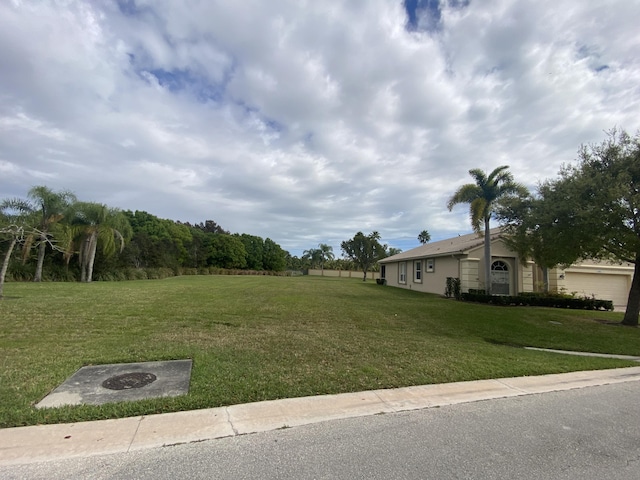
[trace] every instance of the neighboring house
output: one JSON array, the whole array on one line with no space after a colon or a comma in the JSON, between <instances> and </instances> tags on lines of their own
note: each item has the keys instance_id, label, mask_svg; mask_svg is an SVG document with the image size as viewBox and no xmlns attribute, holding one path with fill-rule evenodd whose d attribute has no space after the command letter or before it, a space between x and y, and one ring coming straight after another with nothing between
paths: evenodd
<instances>
[{"instance_id":1,"label":"neighboring house","mask_svg":"<svg viewBox=\"0 0 640 480\"><path fill-rule=\"evenodd\" d=\"M380 261L380 276L385 279L388 285L431 293L444 294L447 277L460 278L462 293L472 289L484 289L484 264L483 237L473 233L423 245ZM633 265L586 261L564 269L556 268L549 271L549 290L610 300L619 308L626 306L633 273ZM520 292L542 291L542 272L532 260L521 261L517 254L507 247L502 238L500 228L491 229L492 279L492 293L498 295L515 295Z\"/></svg>"}]
</instances>

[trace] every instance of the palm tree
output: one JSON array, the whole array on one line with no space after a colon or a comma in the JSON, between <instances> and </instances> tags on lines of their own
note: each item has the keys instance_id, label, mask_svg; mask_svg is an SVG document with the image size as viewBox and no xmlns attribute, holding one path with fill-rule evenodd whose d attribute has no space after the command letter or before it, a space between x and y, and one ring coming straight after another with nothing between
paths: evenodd
<instances>
[{"instance_id":1,"label":"palm tree","mask_svg":"<svg viewBox=\"0 0 640 480\"><path fill-rule=\"evenodd\" d=\"M320 243L318 247L320 261L321 269L321 275L323 275L323 269L325 261L332 261L335 257L332 246L325 244Z\"/></svg>"},{"instance_id":2,"label":"palm tree","mask_svg":"<svg viewBox=\"0 0 640 480\"><path fill-rule=\"evenodd\" d=\"M73 207L75 212L72 222L72 236L80 240L79 253L79 261L81 269L81 282L92 282L94 262L98 243L101 243L104 255L110 256L115 253L119 246L120 252L124 248L125 240L131 236L131 226L123 213L116 209L112 209L103 204L88 202L77 202Z\"/></svg>"},{"instance_id":3,"label":"palm tree","mask_svg":"<svg viewBox=\"0 0 640 480\"><path fill-rule=\"evenodd\" d=\"M389 247L386 253L387 258L388 257L396 255L402 253L402 249L394 247Z\"/></svg>"},{"instance_id":4,"label":"palm tree","mask_svg":"<svg viewBox=\"0 0 640 480\"><path fill-rule=\"evenodd\" d=\"M75 195L68 191L62 191L57 193L45 186L35 186L28 192L28 196L36 206L32 207L37 211L39 216L38 237L38 255L36 269L33 281L39 283L42 279L43 264L47 245L51 230L55 228L56 224L64 217L64 211L68 209L71 203L76 201Z\"/></svg>"},{"instance_id":5,"label":"palm tree","mask_svg":"<svg viewBox=\"0 0 640 480\"><path fill-rule=\"evenodd\" d=\"M312 269L320 263L320 257L321 253L319 249L311 248L313 249L305 250L303 252L302 260L310 262L309 265Z\"/></svg>"},{"instance_id":6,"label":"palm tree","mask_svg":"<svg viewBox=\"0 0 640 480\"><path fill-rule=\"evenodd\" d=\"M473 169L468 172L474 178L475 182L460 186L448 201L447 208L451 211L456 204L468 203L470 207L470 216L472 228L476 233L481 234L484 225L484 254L485 288L487 294L491 295L491 256L490 233L490 220L497 202L508 196L520 196L529 195L526 187L514 181L512 174L507 171L508 166L500 166L492 171L488 177L482 169Z\"/></svg>"},{"instance_id":7,"label":"palm tree","mask_svg":"<svg viewBox=\"0 0 640 480\"><path fill-rule=\"evenodd\" d=\"M19 199L8 199L0 202L0 235L3 237L9 237L9 245L6 251L2 265L0 268L0 300L3 296L3 291L6 274L11 256L15 247L18 242L23 242L30 233L32 229L34 211L29 202Z\"/></svg>"},{"instance_id":8,"label":"palm tree","mask_svg":"<svg viewBox=\"0 0 640 480\"><path fill-rule=\"evenodd\" d=\"M426 230L426 229L419 233L418 238L419 242L423 245L429 242L431 239L430 233Z\"/></svg>"}]
</instances>

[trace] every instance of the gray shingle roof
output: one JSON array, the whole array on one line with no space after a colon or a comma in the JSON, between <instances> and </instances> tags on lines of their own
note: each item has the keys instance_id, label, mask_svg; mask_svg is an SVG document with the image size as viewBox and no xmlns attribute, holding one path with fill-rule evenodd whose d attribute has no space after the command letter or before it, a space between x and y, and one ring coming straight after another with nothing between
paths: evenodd
<instances>
[{"instance_id":1,"label":"gray shingle roof","mask_svg":"<svg viewBox=\"0 0 640 480\"><path fill-rule=\"evenodd\" d=\"M396 255L382 259L378 263L387 263L418 258L433 257L456 254L463 254L474 248L482 245L484 241L484 237L472 232L471 234L464 235L426 244ZM490 230L492 241L501 236L501 228L494 228Z\"/></svg>"}]
</instances>

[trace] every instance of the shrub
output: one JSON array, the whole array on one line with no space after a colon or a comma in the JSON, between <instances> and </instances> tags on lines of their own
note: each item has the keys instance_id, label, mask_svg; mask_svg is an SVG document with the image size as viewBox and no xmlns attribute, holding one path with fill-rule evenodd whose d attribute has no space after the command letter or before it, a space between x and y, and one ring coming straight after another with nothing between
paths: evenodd
<instances>
[{"instance_id":1,"label":"shrub","mask_svg":"<svg viewBox=\"0 0 640 480\"><path fill-rule=\"evenodd\" d=\"M497 305L512 306L536 306L560 308L614 311L613 302L610 300L602 300L588 297L580 298L559 294L546 294L530 293L520 294L516 296L504 296L488 295L469 289L469 293L461 293L461 299L467 301Z\"/></svg>"},{"instance_id":2,"label":"shrub","mask_svg":"<svg viewBox=\"0 0 640 480\"><path fill-rule=\"evenodd\" d=\"M485 295L486 293L487 292L483 289L471 289L471 288L467 291L471 294Z\"/></svg>"},{"instance_id":3,"label":"shrub","mask_svg":"<svg viewBox=\"0 0 640 480\"><path fill-rule=\"evenodd\" d=\"M445 294L446 297L449 298L453 297L460 300L461 290L461 282L459 278L455 277L447 277L446 281Z\"/></svg>"}]
</instances>

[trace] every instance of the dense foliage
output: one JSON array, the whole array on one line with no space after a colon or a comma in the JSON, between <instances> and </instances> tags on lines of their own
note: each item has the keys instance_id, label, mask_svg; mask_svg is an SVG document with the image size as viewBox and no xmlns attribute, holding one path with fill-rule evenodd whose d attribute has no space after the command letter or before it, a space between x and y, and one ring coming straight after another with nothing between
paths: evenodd
<instances>
[{"instance_id":1,"label":"dense foliage","mask_svg":"<svg viewBox=\"0 0 640 480\"><path fill-rule=\"evenodd\" d=\"M380 244L380 234L375 231L367 235L358 231L354 237L341 243L341 248L345 256L353 261L359 270L363 270L363 281L366 281L367 272L380 260L387 256L387 245Z\"/></svg>"},{"instance_id":2,"label":"dense foliage","mask_svg":"<svg viewBox=\"0 0 640 480\"><path fill-rule=\"evenodd\" d=\"M98 203L78 201L70 192L55 192L45 187L35 187L29 192L28 200L10 199L3 202L0 219L0 255L7 260L7 277L20 280L115 280L133 278L155 278L186 273L210 273L225 269L248 271L282 271L296 261L272 239L246 234L232 234L210 219L195 225L159 218L145 211L121 211ZM10 226L20 221L19 236Z\"/></svg>"},{"instance_id":3,"label":"dense foliage","mask_svg":"<svg viewBox=\"0 0 640 480\"><path fill-rule=\"evenodd\" d=\"M552 267L558 264L569 265L581 259L592 259L635 264L634 273L623 324L637 326L640 309L640 134L633 137L622 131L611 131L608 139L598 145L582 146L577 164L563 167L558 178L544 182L539 186L537 195L521 201L512 202L505 205L501 214L511 235L512 244L522 255L531 257L541 266Z\"/></svg>"}]
</instances>

